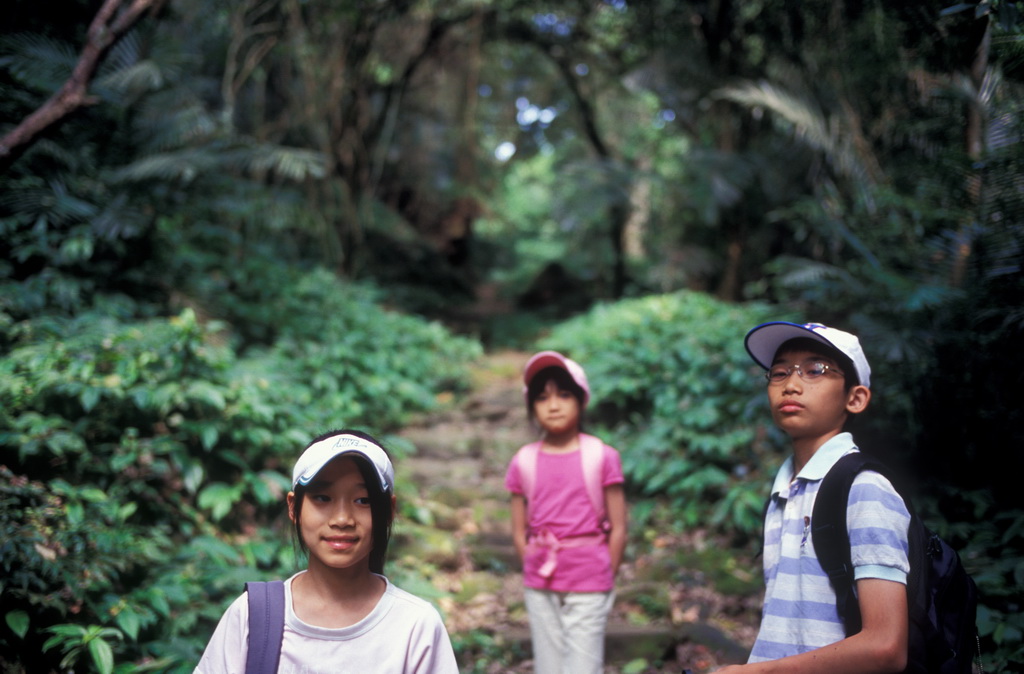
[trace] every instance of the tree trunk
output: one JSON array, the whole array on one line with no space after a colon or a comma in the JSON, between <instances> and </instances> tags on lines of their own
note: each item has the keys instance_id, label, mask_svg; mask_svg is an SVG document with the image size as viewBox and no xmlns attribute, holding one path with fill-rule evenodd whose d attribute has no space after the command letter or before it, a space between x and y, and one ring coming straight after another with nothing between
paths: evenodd
<instances>
[{"instance_id":1,"label":"tree trunk","mask_svg":"<svg viewBox=\"0 0 1024 674\"><path fill-rule=\"evenodd\" d=\"M982 176L980 171L975 168L984 151L985 139L985 127L984 110L981 99L981 93L988 64L988 59L991 42L991 25L987 15L981 19L984 24L970 68L970 79L974 95L966 105L965 147L972 166L967 176L968 213L961 225L950 280L954 287L962 286L966 277L968 263L973 251L972 238L970 231L973 223L978 220L982 201Z\"/></svg>"},{"instance_id":2,"label":"tree trunk","mask_svg":"<svg viewBox=\"0 0 1024 674\"><path fill-rule=\"evenodd\" d=\"M566 58L553 58L559 69L578 107L583 124L584 134L595 152L602 162L609 163L613 158L611 151L598 130L597 113L589 98L584 95L577 80L574 75L572 66ZM630 215L629 203L615 203L608 208L609 230L609 241L613 252L612 297L619 300L624 294L627 281L624 238ZM621 190L628 194L628 189Z\"/></svg>"}]
</instances>

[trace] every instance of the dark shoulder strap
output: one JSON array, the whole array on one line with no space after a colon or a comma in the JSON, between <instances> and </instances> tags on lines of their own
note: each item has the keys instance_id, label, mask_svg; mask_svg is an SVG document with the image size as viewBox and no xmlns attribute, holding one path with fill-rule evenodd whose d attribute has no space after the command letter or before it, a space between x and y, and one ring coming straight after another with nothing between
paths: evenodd
<instances>
[{"instance_id":1,"label":"dark shoulder strap","mask_svg":"<svg viewBox=\"0 0 1024 674\"><path fill-rule=\"evenodd\" d=\"M854 587L854 581L849 538L846 523L846 514L851 486L857 474L866 468L879 469L880 464L860 452L854 452L841 457L823 479L816 496L811 518L811 532L815 553L836 594L838 615L842 618L847 637L861 630L861 618Z\"/></svg>"},{"instance_id":2,"label":"dark shoulder strap","mask_svg":"<svg viewBox=\"0 0 1024 674\"><path fill-rule=\"evenodd\" d=\"M252 582L246 583L248 602L249 623L246 674L277 674L284 628L285 596L283 581L277 580L268 582Z\"/></svg>"}]
</instances>

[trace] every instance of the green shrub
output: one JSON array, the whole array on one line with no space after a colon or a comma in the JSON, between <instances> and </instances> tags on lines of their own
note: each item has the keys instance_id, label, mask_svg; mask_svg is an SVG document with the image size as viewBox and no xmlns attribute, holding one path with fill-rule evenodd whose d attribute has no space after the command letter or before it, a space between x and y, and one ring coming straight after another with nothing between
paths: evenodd
<instances>
[{"instance_id":1,"label":"green shrub","mask_svg":"<svg viewBox=\"0 0 1024 674\"><path fill-rule=\"evenodd\" d=\"M518 643L507 640L500 634L476 629L468 632L451 635L452 644L463 671L469 674L484 674L508 668L527 657Z\"/></svg>"},{"instance_id":2,"label":"green shrub","mask_svg":"<svg viewBox=\"0 0 1024 674\"><path fill-rule=\"evenodd\" d=\"M788 450L788 443L773 426L765 402L763 380L743 348L743 336L750 327L767 320L793 320L762 305L726 305L699 293L682 292L601 306L584 315L559 324L538 346L560 350L584 364L594 396L587 420L621 450L629 488L634 496L632 518L643 526L672 527L709 526L752 542L759 532L762 509L774 473ZM999 509L991 491L962 489L923 479L931 472L916 465L917 511L958 550L979 588L978 624L986 670L1009 671L1022 659L1024 568L1020 563L1024 514L1018 509ZM875 426L904 412L910 400L904 392L889 390L887 404L874 411ZM676 521L649 523L652 506L642 498L654 496L667 503ZM728 577L733 559L727 551L719 561L703 560L695 566L717 569ZM737 587L730 588L728 579L715 578L719 590L749 591L750 582L737 576ZM908 437L915 431L905 424L892 426Z\"/></svg>"},{"instance_id":3,"label":"green shrub","mask_svg":"<svg viewBox=\"0 0 1024 674\"><path fill-rule=\"evenodd\" d=\"M0 665L6 672L45 669L190 671L222 611L249 579L288 575L298 568L282 507L295 455L313 435L333 427L357 426L385 435L412 413L430 409L441 395L465 384L468 364L481 352L478 343L451 335L439 325L388 311L373 302L370 290L349 288L325 271L310 271L284 289L306 313L279 320L276 342L238 357L224 324L200 322L191 308L174 317L128 322L92 314L7 323L3 343L11 346L0 358L0 549L0 603L7 630L0 631ZM393 448L398 456L409 448L398 442Z\"/></svg>"},{"instance_id":4,"label":"green shrub","mask_svg":"<svg viewBox=\"0 0 1024 674\"><path fill-rule=\"evenodd\" d=\"M338 417L358 419L374 428L392 428L402 423L409 413L433 408L437 393L465 388L467 381L466 365L483 353L478 342L452 336L441 324L393 312L382 311L375 302L375 293L366 287L345 285L325 270L309 272L286 290L293 312L279 321L280 338L270 347L256 349L239 365L250 371L277 373L270 389L283 388L303 392L304 402L320 411L320 417L309 421L318 427Z\"/></svg>"}]
</instances>

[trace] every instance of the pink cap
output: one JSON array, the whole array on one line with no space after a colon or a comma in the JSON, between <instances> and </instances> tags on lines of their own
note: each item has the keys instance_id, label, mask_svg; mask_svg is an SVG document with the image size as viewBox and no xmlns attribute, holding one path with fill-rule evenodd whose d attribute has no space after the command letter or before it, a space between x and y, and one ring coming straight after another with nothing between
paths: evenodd
<instances>
[{"instance_id":1,"label":"pink cap","mask_svg":"<svg viewBox=\"0 0 1024 674\"><path fill-rule=\"evenodd\" d=\"M584 407L590 400L590 391L588 381L583 368L576 362L555 351L542 351L531 357L524 368L524 396L528 396L528 388L531 381L536 374L547 367L557 367L566 371L574 382L582 389L584 395L583 402Z\"/></svg>"}]
</instances>

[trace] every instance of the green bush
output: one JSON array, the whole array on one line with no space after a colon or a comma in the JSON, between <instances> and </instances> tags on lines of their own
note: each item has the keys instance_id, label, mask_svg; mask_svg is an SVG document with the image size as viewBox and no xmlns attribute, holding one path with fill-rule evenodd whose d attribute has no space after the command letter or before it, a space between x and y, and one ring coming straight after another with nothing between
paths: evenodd
<instances>
[{"instance_id":1,"label":"green bush","mask_svg":"<svg viewBox=\"0 0 1024 674\"><path fill-rule=\"evenodd\" d=\"M700 293L681 292L602 306L559 325L538 346L559 350L582 362L588 374L594 399L586 419L621 450L629 489L634 496L633 519L643 523L653 506L643 499L653 497L668 504L678 528L708 527L753 542L760 530L762 508L774 473L788 451L788 443L772 425L764 397L763 380L743 348L743 336L750 327L767 320L793 320L764 305L726 305ZM959 489L927 479L930 472L917 465L915 506L922 517L958 550L979 588L978 625L986 670L1009 671L1022 657L1024 574L1020 561L1024 511L998 508L991 491ZM889 441L895 446L912 443L915 428L892 421L914 403L898 381L891 384L874 413L874 426L888 425L891 432L902 432ZM879 346L883 363L888 352ZM717 565L726 569L728 559Z\"/></svg>"},{"instance_id":2,"label":"green bush","mask_svg":"<svg viewBox=\"0 0 1024 674\"><path fill-rule=\"evenodd\" d=\"M322 419L310 419L318 426L339 416L358 419L375 428L392 428L402 423L410 412L433 408L438 392L458 390L467 384L465 365L483 353L478 342L454 337L441 324L378 309L374 292L364 287L343 284L324 270L308 273L285 290L293 311L279 320L280 338L269 348L257 348L239 365L251 371L274 372L278 375L271 388L283 387L302 391L305 403L321 410ZM287 404L290 395L279 403Z\"/></svg>"},{"instance_id":3,"label":"green bush","mask_svg":"<svg viewBox=\"0 0 1024 674\"><path fill-rule=\"evenodd\" d=\"M555 328L540 346L560 350L579 360L588 372L594 400L586 419L605 430L622 452L629 487L640 496L665 495L677 512L681 526L708 525L727 531L748 534L760 530L760 515L770 477L781 461L783 444L772 430L764 398L763 378L743 348L743 337L748 329L766 320L785 319L766 306L725 304L699 292L680 292L600 306Z\"/></svg>"},{"instance_id":4,"label":"green bush","mask_svg":"<svg viewBox=\"0 0 1024 674\"><path fill-rule=\"evenodd\" d=\"M439 325L385 310L373 301L373 291L347 286L328 273L314 269L280 290L294 299L295 314L279 319L276 342L238 356L226 324L200 321L190 308L171 318L124 321L94 314L6 323L3 343L11 346L0 358L0 563L0 604L6 629L0 627L0 666L6 671L74 669L78 671L191 671L222 609L240 592L244 580L291 574L297 566L282 506L290 483L288 472L297 452L315 434L334 427L357 425L386 435L410 414L432 408L440 397L467 382L466 368L481 351L478 343L451 335ZM408 447L395 443L398 455Z\"/></svg>"}]
</instances>

